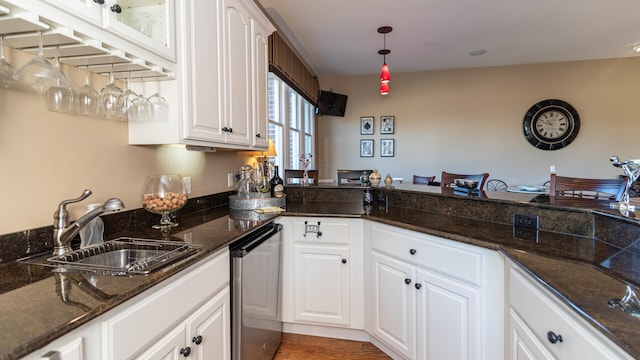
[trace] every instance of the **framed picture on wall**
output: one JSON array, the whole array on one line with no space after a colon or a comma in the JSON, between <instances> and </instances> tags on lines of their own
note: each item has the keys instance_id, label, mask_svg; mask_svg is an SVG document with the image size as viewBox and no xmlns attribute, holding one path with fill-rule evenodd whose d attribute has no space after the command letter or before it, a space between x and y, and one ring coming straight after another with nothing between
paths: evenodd
<instances>
[{"instance_id":1,"label":"framed picture on wall","mask_svg":"<svg viewBox=\"0 0 640 360\"><path fill-rule=\"evenodd\" d=\"M361 139L360 142L360 157L373 157L374 151L374 140L372 139Z\"/></svg>"},{"instance_id":2,"label":"framed picture on wall","mask_svg":"<svg viewBox=\"0 0 640 360\"><path fill-rule=\"evenodd\" d=\"M380 156L383 157L394 157L394 149L395 145L394 143L394 139L381 139L380 142Z\"/></svg>"},{"instance_id":3,"label":"framed picture on wall","mask_svg":"<svg viewBox=\"0 0 640 360\"><path fill-rule=\"evenodd\" d=\"M380 119L380 134L394 134L394 116L381 116Z\"/></svg>"},{"instance_id":4,"label":"framed picture on wall","mask_svg":"<svg viewBox=\"0 0 640 360\"><path fill-rule=\"evenodd\" d=\"M360 134L363 135L373 135L374 133L374 117L370 116L364 116L366 117L361 117L361 127Z\"/></svg>"}]
</instances>

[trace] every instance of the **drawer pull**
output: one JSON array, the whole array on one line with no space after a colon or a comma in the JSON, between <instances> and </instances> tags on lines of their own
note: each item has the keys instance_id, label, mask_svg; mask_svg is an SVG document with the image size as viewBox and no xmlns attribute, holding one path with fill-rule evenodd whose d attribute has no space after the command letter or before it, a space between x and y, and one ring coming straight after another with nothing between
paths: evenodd
<instances>
[{"instance_id":1,"label":"drawer pull","mask_svg":"<svg viewBox=\"0 0 640 360\"><path fill-rule=\"evenodd\" d=\"M189 356L191 352L191 348L187 346L186 348L182 348L179 353L185 357L187 357Z\"/></svg>"},{"instance_id":2,"label":"drawer pull","mask_svg":"<svg viewBox=\"0 0 640 360\"><path fill-rule=\"evenodd\" d=\"M416 283L415 286L415 288L419 290L420 288L421 290L422 284L420 283Z\"/></svg>"},{"instance_id":3,"label":"drawer pull","mask_svg":"<svg viewBox=\"0 0 640 360\"><path fill-rule=\"evenodd\" d=\"M410 285L412 281L410 280L412 279L407 278L404 280L405 284L409 285L409 283Z\"/></svg>"},{"instance_id":4,"label":"drawer pull","mask_svg":"<svg viewBox=\"0 0 640 360\"><path fill-rule=\"evenodd\" d=\"M410 251L409 251L411 255L415 255L417 251L414 249L410 249Z\"/></svg>"},{"instance_id":5,"label":"drawer pull","mask_svg":"<svg viewBox=\"0 0 640 360\"><path fill-rule=\"evenodd\" d=\"M120 5L119 4L115 4L111 6L110 10L115 13L120 14L122 11L122 9Z\"/></svg>"},{"instance_id":6,"label":"drawer pull","mask_svg":"<svg viewBox=\"0 0 640 360\"><path fill-rule=\"evenodd\" d=\"M305 221L305 232L303 233L303 237L307 237L305 236L310 233L315 233L317 238L318 238L322 236L322 232L320 230L320 221L317 222L317 225L310 224L309 225L307 221Z\"/></svg>"},{"instance_id":7,"label":"drawer pull","mask_svg":"<svg viewBox=\"0 0 640 360\"><path fill-rule=\"evenodd\" d=\"M556 334L552 331L548 331L547 333L547 337L550 343L555 344L558 342L562 343L563 341L563 339L561 335L560 334Z\"/></svg>"},{"instance_id":8,"label":"drawer pull","mask_svg":"<svg viewBox=\"0 0 640 360\"><path fill-rule=\"evenodd\" d=\"M192 342L196 344L196 345L200 345L202 342L202 337L203 336L199 335L195 337L193 337Z\"/></svg>"},{"instance_id":9,"label":"drawer pull","mask_svg":"<svg viewBox=\"0 0 640 360\"><path fill-rule=\"evenodd\" d=\"M59 360L61 359L61 355L60 352L52 350L53 351L50 351L38 358L38 359L49 360Z\"/></svg>"},{"instance_id":10,"label":"drawer pull","mask_svg":"<svg viewBox=\"0 0 640 360\"><path fill-rule=\"evenodd\" d=\"M347 262L347 259L344 259L344 258L340 261L344 264L348 263Z\"/></svg>"}]
</instances>

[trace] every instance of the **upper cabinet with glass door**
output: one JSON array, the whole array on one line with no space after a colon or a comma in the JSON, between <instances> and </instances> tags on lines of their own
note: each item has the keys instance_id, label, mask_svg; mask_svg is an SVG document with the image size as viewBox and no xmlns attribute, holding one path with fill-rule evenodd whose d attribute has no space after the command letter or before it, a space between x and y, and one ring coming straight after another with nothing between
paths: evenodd
<instances>
[{"instance_id":1,"label":"upper cabinet with glass door","mask_svg":"<svg viewBox=\"0 0 640 360\"><path fill-rule=\"evenodd\" d=\"M87 22L94 24L100 24L102 28L145 49L173 62L176 60L175 25L175 0L42 0Z\"/></svg>"},{"instance_id":2,"label":"upper cabinet with glass door","mask_svg":"<svg viewBox=\"0 0 640 360\"><path fill-rule=\"evenodd\" d=\"M102 24L102 17L103 9L106 7L105 0L43 0L43 2L48 3L64 11L72 14L88 22L95 24Z\"/></svg>"}]
</instances>

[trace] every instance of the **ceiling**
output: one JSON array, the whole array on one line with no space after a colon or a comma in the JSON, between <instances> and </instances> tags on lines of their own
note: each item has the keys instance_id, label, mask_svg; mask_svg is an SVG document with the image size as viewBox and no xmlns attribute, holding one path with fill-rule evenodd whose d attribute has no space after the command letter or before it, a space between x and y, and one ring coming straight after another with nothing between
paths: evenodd
<instances>
[{"instance_id":1,"label":"ceiling","mask_svg":"<svg viewBox=\"0 0 640 360\"><path fill-rule=\"evenodd\" d=\"M387 25L393 27L393 31L386 35L386 48L392 50L386 59L392 73L450 69L627 57L636 56L633 45L640 42L640 1L633 0L415 0L255 0L262 5L277 27L288 39L318 77L372 74L380 71L383 60L377 51L383 48L383 36L377 32L378 27ZM470 52L484 49L487 53L480 56L468 56Z\"/></svg>"}]
</instances>

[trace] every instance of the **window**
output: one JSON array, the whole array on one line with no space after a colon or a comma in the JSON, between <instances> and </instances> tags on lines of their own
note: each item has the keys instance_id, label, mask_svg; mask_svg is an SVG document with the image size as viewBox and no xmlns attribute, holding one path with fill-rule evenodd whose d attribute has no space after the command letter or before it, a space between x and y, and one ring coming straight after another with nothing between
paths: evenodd
<instances>
[{"instance_id":1,"label":"window","mask_svg":"<svg viewBox=\"0 0 640 360\"><path fill-rule=\"evenodd\" d=\"M300 169L299 155L304 154L314 153L315 112L314 105L309 102L275 75L269 72L268 83L268 94L269 136L273 141L278 155L274 163L280 167L280 176L283 177L284 169ZM315 158L312 158L311 168L315 168Z\"/></svg>"}]
</instances>

